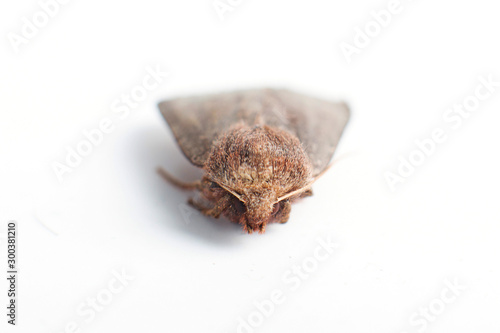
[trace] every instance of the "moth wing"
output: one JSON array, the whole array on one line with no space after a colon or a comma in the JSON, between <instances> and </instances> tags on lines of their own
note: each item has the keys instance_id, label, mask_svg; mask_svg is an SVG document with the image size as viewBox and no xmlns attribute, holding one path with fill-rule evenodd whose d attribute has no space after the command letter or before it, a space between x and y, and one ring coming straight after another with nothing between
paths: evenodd
<instances>
[{"instance_id":1,"label":"moth wing","mask_svg":"<svg viewBox=\"0 0 500 333\"><path fill-rule=\"evenodd\" d=\"M314 175L318 174L325 169L333 155L343 130L349 118L349 111L345 104L326 101L285 90L260 89L233 92L207 96L182 98L161 102L159 106L161 113L169 125L182 151L193 164L202 167L207 159L213 144L218 136L235 124L245 124L249 125L264 124L286 130L297 136L302 143L314 167Z\"/></svg>"},{"instance_id":2,"label":"moth wing","mask_svg":"<svg viewBox=\"0 0 500 333\"><path fill-rule=\"evenodd\" d=\"M181 149L187 158L196 166L202 167L207 159L214 141L225 131L232 125L240 121L248 121L249 117L253 119L254 113L245 105L246 101L254 99L258 93L257 91L244 91L238 92L218 94L214 95L182 98L164 101L158 104L161 113L169 125Z\"/></svg>"},{"instance_id":3,"label":"moth wing","mask_svg":"<svg viewBox=\"0 0 500 333\"><path fill-rule=\"evenodd\" d=\"M321 173L328 165L333 156L339 142L341 136L350 117L350 112L348 107L345 103L328 101L305 95L296 93L286 90L277 90L272 92L278 101L278 109L270 112L280 114L279 122L275 124L295 134L301 142L313 165L313 175L315 176ZM276 119L272 115L269 119Z\"/></svg>"}]
</instances>

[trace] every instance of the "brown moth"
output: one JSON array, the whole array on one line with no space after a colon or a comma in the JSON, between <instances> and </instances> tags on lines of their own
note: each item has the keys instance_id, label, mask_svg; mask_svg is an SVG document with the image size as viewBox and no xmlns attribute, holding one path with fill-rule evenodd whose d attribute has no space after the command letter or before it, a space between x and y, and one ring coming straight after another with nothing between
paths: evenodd
<instances>
[{"instance_id":1,"label":"brown moth","mask_svg":"<svg viewBox=\"0 0 500 333\"><path fill-rule=\"evenodd\" d=\"M189 98L181 98L160 102L159 108L170 127L182 151L191 162L206 171L201 180L191 183L185 183L176 179L162 169L158 171L167 181L183 189L197 190L200 194L197 199L190 198L188 203L205 215L217 218L222 214L230 220L240 224L247 233L258 231L262 234L269 222L285 223L289 219L292 201L312 194L311 186L327 169L349 117L347 104L326 101L285 90L260 89Z\"/></svg>"}]
</instances>

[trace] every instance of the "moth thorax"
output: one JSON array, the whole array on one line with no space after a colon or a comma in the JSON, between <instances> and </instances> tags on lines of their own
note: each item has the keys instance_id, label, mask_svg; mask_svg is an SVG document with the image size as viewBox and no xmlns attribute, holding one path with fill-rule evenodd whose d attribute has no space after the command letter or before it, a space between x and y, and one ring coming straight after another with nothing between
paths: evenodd
<instances>
[{"instance_id":1,"label":"moth thorax","mask_svg":"<svg viewBox=\"0 0 500 333\"><path fill-rule=\"evenodd\" d=\"M239 125L225 133L217 140L204 168L212 179L240 193L261 192L271 192L278 196L285 192L299 188L304 185L311 179L312 169L311 163L300 142L294 135L284 130L264 125L260 126L253 126Z\"/></svg>"}]
</instances>

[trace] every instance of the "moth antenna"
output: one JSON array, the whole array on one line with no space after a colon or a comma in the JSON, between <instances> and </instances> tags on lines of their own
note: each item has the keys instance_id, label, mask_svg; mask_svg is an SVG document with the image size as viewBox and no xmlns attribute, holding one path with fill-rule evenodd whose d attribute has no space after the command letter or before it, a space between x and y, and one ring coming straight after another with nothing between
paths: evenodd
<instances>
[{"instance_id":1,"label":"moth antenna","mask_svg":"<svg viewBox=\"0 0 500 333\"><path fill-rule=\"evenodd\" d=\"M283 200L295 195L303 192L307 190L313 184L316 179L315 179L305 186L297 190L290 192L283 196L278 198L274 203L275 204Z\"/></svg>"},{"instance_id":2,"label":"moth antenna","mask_svg":"<svg viewBox=\"0 0 500 333\"><path fill-rule=\"evenodd\" d=\"M184 190L190 190L201 189L201 182L197 181L189 183L183 182L177 179L161 167L158 167L157 170L158 174L168 182L177 187Z\"/></svg>"},{"instance_id":3,"label":"moth antenna","mask_svg":"<svg viewBox=\"0 0 500 333\"><path fill-rule=\"evenodd\" d=\"M303 187L294 191L290 192L283 196L277 199L276 203L293 196L297 194L299 194L305 191L311 187L316 181L329 171L331 167L342 159L346 157L346 155L345 155L341 158L337 159L331 163L320 173L310 182Z\"/></svg>"},{"instance_id":4,"label":"moth antenna","mask_svg":"<svg viewBox=\"0 0 500 333\"><path fill-rule=\"evenodd\" d=\"M226 186L222 184L218 183L218 185L222 187L225 190L229 192L237 198L243 203L245 203L245 202L241 196L237 193Z\"/></svg>"}]
</instances>

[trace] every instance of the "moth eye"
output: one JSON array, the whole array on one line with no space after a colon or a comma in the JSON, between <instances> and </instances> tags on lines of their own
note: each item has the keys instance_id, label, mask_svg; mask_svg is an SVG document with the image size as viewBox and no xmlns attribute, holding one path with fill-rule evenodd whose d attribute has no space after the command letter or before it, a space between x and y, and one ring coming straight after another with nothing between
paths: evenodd
<instances>
[{"instance_id":1,"label":"moth eye","mask_svg":"<svg viewBox=\"0 0 500 333\"><path fill-rule=\"evenodd\" d=\"M237 212L241 214L242 214L246 212L246 207L238 198L234 197L232 201L232 205Z\"/></svg>"},{"instance_id":2,"label":"moth eye","mask_svg":"<svg viewBox=\"0 0 500 333\"><path fill-rule=\"evenodd\" d=\"M280 203L275 203L277 204L274 204L273 208L272 215L276 215L280 210L281 206Z\"/></svg>"},{"instance_id":3,"label":"moth eye","mask_svg":"<svg viewBox=\"0 0 500 333\"><path fill-rule=\"evenodd\" d=\"M210 185L210 189L219 189L221 188L220 185L215 182L212 182Z\"/></svg>"}]
</instances>

